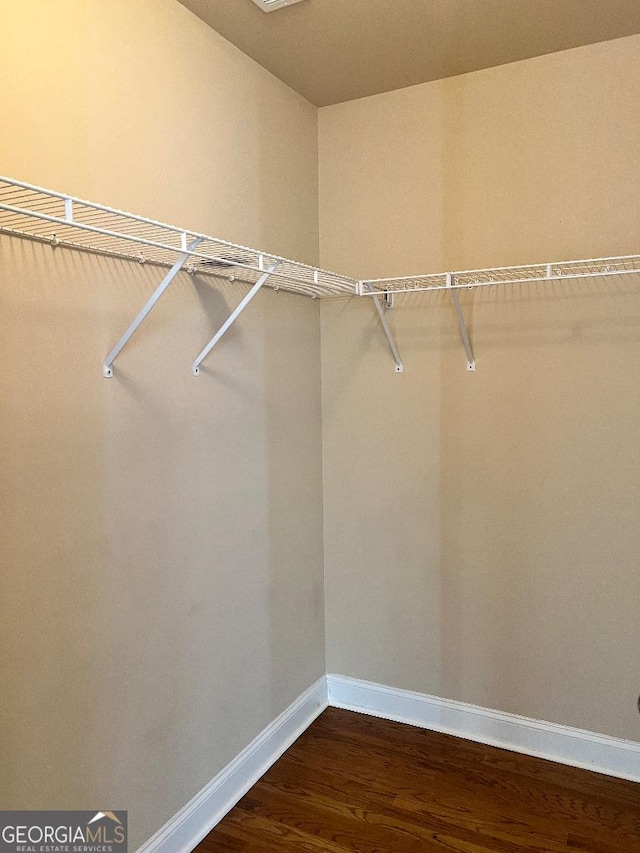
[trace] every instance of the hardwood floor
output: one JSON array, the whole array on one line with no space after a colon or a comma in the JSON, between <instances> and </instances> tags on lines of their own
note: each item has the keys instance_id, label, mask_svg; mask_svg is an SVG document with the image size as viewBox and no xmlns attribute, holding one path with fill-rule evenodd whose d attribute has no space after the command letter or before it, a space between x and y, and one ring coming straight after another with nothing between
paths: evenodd
<instances>
[{"instance_id":1,"label":"hardwood floor","mask_svg":"<svg viewBox=\"0 0 640 853\"><path fill-rule=\"evenodd\" d=\"M331 708L326 710L196 849L198 853L344 853L476 853L521 851L594 853L640 853L640 784L619 780L408 726Z\"/></svg>"}]
</instances>

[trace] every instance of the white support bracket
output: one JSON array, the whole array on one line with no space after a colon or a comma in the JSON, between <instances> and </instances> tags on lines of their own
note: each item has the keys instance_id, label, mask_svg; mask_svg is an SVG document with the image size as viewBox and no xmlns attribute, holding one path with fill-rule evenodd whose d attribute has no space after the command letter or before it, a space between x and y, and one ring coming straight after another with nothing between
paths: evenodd
<instances>
[{"instance_id":1,"label":"white support bracket","mask_svg":"<svg viewBox=\"0 0 640 853\"><path fill-rule=\"evenodd\" d=\"M161 297L190 256L191 252L199 245L203 238L197 237L185 246L186 250L176 261L165 277L106 358L103 364L103 376L110 379L113 375L113 363L122 350Z\"/></svg>"},{"instance_id":2,"label":"white support bracket","mask_svg":"<svg viewBox=\"0 0 640 853\"><path fill-rule=\"evenodd\" d=\"M276 262L271 264L262 276L257 281L209 342L202 350L196 358L193 363L192 371L194 376L200 376L200 366L203 361L243 311L276 269L280 265Z\"/></svg>"},{"instance_id":3,"label":"white support bracket","mask_svg":"<svg viewBox=\"0 0 640 853\"><path fill-rule=\"evenodd\" d=\"M467 361L467 371L475 371L476 365L468 333L462 309L460 304L458 291L454 286L454 278L452 273L447 273L447 287L451 289L451 293L457 317L461 339L465 350Z\"/></svg>"},{"instance_id":4,"label":"white support bracket","mask_svg":"<svg viewBox=\"0 0 640 853\"><path fill-rule=\"evenodd\" d=\"M385 310L392 307L394 301L389 299L389 294L383 294L384 305L382 304L380 296L376 293L374 287L367 282L359 282L359 289L362 291L366 285L372 295L372 298L395 362L395 373L402 373L404 369L403 363L390 328L385 315Z\"/></svg>"}]
</instances>

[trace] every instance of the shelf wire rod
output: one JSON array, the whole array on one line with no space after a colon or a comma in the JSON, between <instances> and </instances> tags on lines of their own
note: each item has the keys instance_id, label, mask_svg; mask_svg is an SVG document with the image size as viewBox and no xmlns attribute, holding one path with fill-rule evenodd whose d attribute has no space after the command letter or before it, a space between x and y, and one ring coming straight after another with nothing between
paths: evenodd
<instances>
[{"instance_id":1,"label":"shelf wire rod","mask_svg":"<svg viewBox=\"0 0 640 853\"><path fill-rule=\"evenodd\" d=\"M157 288L111 351L103 363L103 376L110 379L113 375L113 363L117 357L166 290L189 257L189 253L199 245L200 238L196 238L188 245L188 251L184 252L176 261Z\"/></svg>"},{"instance_id":2,"label":"shelf wire rod","mask_svg":"<svg viewBox=\"0 0 640 853\"><path fill-rule=\"evenodd\" d=\"M98 246L92 246L85 243L81 244L56 237L55 244L73 250L94 253L98 255L110 257L125 261L140 260L131 254L131 242L126 240L126 245L129 251L124 252L112 247L103 248ZM42 234L29 232L14 228L6 227L4 220L0 224L0 232L10 236L52 245L52 234ZM144 260L150 263L167 267L171 267L171 260L173 253L167 253L170 258L163 260L158 260L154 258L149 258Z\"/></svg>"},{"instance_id":3,"label":"shelf wire rod","mask_svg":"<svg viewBox=\"0 0 640 853\"><path fill-rule=\"evenodd\" d=\"M123 223L116 218L86 215L81 212L76 214L76 222L79 224L95 226L129 236L141 236L153 239L159 239L165 242L170 242L178 248L183 248L181 242L180 233L164 232L157 228L136 223Z\"/></svg>"},{"instance_id":4,"label":"shelf wire rod","mask_svg":"<svg viewBox=\"0 0 640 853\"><path fill-rule=\"evenodd\" d=\"M371 290L367 292L363 289L361 295L368 297L378 296L386 292L401 294L411 292L433 292L437 291L470 289L478 287L494 287L498 285L531 284L541 284L565 281L636 274L640 274L640 265L636 268L617 270L595 270L584 273L559 273L550 279L545 276L526 278L485 281L479 281L468 283L455 283L449 288L446 284L414 286L409 290L399 285L395 287L386 283L383 290ZM363 281L364 286L371 283L367 281Z\"/></svg>"},{"instance_id":5,"label":"shelf wire rod","mask_svg":"<svg viewBox=\"0 0 640 853\"><path fill-rule=\"evenodd\" d=\"M269 266L263 275L262 275L245 296L209 342L201 351L193 362L192 371L194 376L200 376L200 366L203 361L255 296L277 268L279 262L275 262Z\"/></svg>"},{"instance_id":6,"label":"shelf wire rod","mask_svg":"<svg viewBox=\"0 0 640 853\"><path fill-rule=\"evenodd\" d=\"M544 278L549 264L539 263L523 265L454 271L453 275L459 278L465 276L473 276L505 274L515 271L522 272L526 270L540 270L540 278ZM553 262L550 266L560 268L576 265L591 265L589 269L595 264L605 264L629 262L640 263L640 255L622 255L599 258L572 260L561 262ZM444 278L447 273L430 273L424 274L372 279L365 280L365 283L381 284L405 281L415 282L432 278Z\"/></svg>"},{"instance_id":7,"label":"shelf wire rod","mask_svg":"<svg viewBox=\"0 0 640 853\"><path fill-rule=\"evenodd\" d=\"M69 199L76 205L85 210L91 210L120 217L122 221L127 221L156 226L168 233L176 234L183 230L170 225L134 214L105 206L52 190L45 189L34 185L0 176L0 200L11 193L13 187L26 193L25 200L30 202L36 198L41 198L62 201ZM206 235L192 234L198 236L204 239Z\"/></svg>"},{"instance_id":8,"label":"shelf wire rod","mask_svg":"<svg viewBox=\"0 0 640 853\"><path fill-rule=\"evenodd\" d=\"M130 223L138 223L144 226L158 227L158 233L164 236L169 235L177 240L184 229L134 214L112 208L32 184L0 176L0 202L10 194L16 191L25 193L25 204L40 198L60 202L62 209L65 199L71 199L77 212L95 211L120 217L119 222L131 227ZM204 235L190 230L190 236L214 243L221 251L240 252L256 258L261 253L254 249ZM297 272L294 278L300 279L302 270L307 270L309 276L314 268L307 264L298 263L278 256L263 253L266 261L290 264ZM342 288L345 294L354 295L356 283L352 278L333 273L338 279L343 280ZM64 222L63 218L42 216L35 212L26 209L18 211L35 219L39 218L54 222ZM79 212L75 217L81 221L75 223L76 227L87 230L107 230L82 225L82 217ZM255 264L241 262L234 265L255 271ZM163 245L158 247L174 252L180 251L180 246ZM11 206L0 204L0 210L11 210ZM132 239L134 235L120 235L115 236ZM206 260L217 260L206 255L200 255ZM320 270L321 274L331 274L327 271ZM76 248L82 249L82 244L76 244ZM147 241L155 244L159 241ZM35 234L39 239L41 234Z\"/></svg>"},{"instance_id":9,"label":"shelf wire rod","mask_svg":"<svg viewBox=\"0 0 640 853\"><path fill-rule=\"evenodd\" d=\"M87 225L77 221L71 224L62 218L41 214L35 214L27 210L0 203L0 210L42 220L53 223L59 226L110 236L117 240L123 240L157 249L174 253L179 253L180 249L174 246L147 239L115 232L93 226ZM240 268L256 271L255 265L233 260L231 263L223 257L207 255L196 251L190 251L189 255L193 258L211 262L222 262ZM355 281L345 278L345 293L355 294ZM293 280L301 280L298 275L286 274L281 277ZM230 249L239 249L233 244L227 244ZM198 235L198 241L206 239L203 235ZM279 273L275 271L272 276L279 277ZM300 265L300 269L306 269L306 265ZM82 244L78 243L76 248L82 248ZM277 265L283 261L277 259Z\"/></svg>"}]
</instances>

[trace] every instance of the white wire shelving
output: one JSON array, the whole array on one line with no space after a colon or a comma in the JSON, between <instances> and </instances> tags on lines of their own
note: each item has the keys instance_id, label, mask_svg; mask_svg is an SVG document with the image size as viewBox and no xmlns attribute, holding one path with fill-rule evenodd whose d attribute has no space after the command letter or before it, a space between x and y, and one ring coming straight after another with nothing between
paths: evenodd
<instances>
[{"instance_id":1,"label":"white wire shelving","mask_svg":"<svg viewBox=\"0 0 640 853\"><path fill-rule=\"evenodd\" d=\"M640 255L630 255L604 258L547 263L421 275L363 280L358 283L358 294L364 296L395 294L401 295L409 293L472 288L501 285L550 283L565 280L640 273Z\"/></svg>"},{"instance_id":2,"label":"white wire shelving","mask_svg":"<svg viewBox=\"0 0 640 853\"><path fill-rule=\"evenodd\" d=\"M313 297L352 295L356 292L357 283L355 279L271 254L125 212L4 177L0 177L0 230L6 233L47 241L53 244L144 262L149 261L170 267L183 254L187 255L186 267L191 272L225 275L235 272L245 280L257 280L273 263L279 267L271 273L267 286ZM190 250L187 245L197 238L199 245Z\"/></svg>"},{"instance_id":3,"label":"white wire shelving","mask_svg":"<svg viewBox=\"0 0 640 853\"><path fill-rule=\"evenodd\" d=\"M0 177L0 232L75 249L144 263L148 262L170 268L161 283L107 357L103 365L103 375L108 378L113 375L113 362L182 268L192 273L215 275L252 284L251 290L193 362L193 374L199 375L200 364L261 288L265 286L314 298L354 295L357 291L357 281L347 276L153 220L6 177Z\"/></svg>"},{"instance_id":4,"label":"white wire shelving","mask_svg":"<svg viewBox=\"0 0 640 853\"><path fill-rule=\"evenodd\" d=\"M541 285L574 280L635 274L640 274L640 254L612 257L460 271L364 280L358 282L358 296L374 298L379 314L382 307L392 307L394 297L416 293L450 291L454 306L461 339L467 357L467 370L475 371L476 365L472 347L459 297L459 291L477 288L516 285ZM401 371L401 362L389 329L382 316L384 332L388 339L396 364L396 371Z\"/></svg>"},{"instance_id":5,"label":"white wire shelving","mask_svg":"<svg viewBox=\"0 0 640 853\"><path fill-rule=\"evenodd\" d=\"M469 370L475 371L475 361L459 298L459 290L496 286L541 284L588 278L640 274L640 255L634 255L387 278L361 280L139 216L9 178L0 176L0 233L36 240L84 251L166 267L166 275L103 362L103 376L113 376L113 363L181 269L194 273L226 277L252 286L193 362L192 371L197 376L203 361L263 286L315 298L355 296L372 299L394 360L396 372L403 373L403 364L385 313L393 306L394 297L419 292L450 291Z\"/></svg>"}]
</instances>

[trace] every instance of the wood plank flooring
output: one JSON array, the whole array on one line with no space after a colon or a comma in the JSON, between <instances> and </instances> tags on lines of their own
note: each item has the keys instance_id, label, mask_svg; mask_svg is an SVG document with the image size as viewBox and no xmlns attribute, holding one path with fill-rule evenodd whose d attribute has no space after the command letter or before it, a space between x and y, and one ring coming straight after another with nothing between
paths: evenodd
<instances>
[{"instance_id":1,"label":"wood plank flooring","mask_svg":"<svg viewBox=\"0 0 640 853\"><path fill-rule=\"evenodd\" d=\"M196 849L198 853L406 853L477 853L522 851L544 853L640 853L640 785L404 725L332 708L326 710Z\"/></svg>"}]
</instances>

